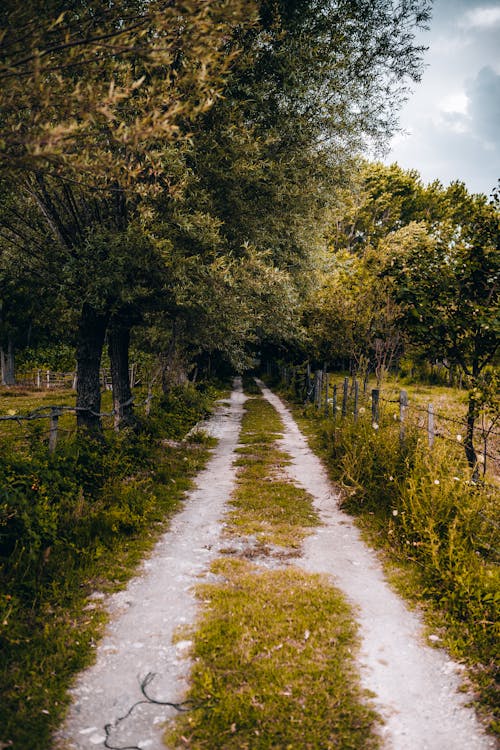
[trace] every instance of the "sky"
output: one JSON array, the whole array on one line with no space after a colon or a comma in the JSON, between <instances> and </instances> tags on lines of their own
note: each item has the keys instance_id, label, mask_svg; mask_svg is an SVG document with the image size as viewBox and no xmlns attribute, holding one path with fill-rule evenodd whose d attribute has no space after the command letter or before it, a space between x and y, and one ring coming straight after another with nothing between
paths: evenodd
<instances>
[{"instance_id":1,"label":"sky","mask_svg":"<svg viewBox=\"0 0 500 750\"><path fill-rule=\"evenodd\" d=\"M438 179L445 185L456 179L464 181L470 192L490 194L500 176L500 0L435 0L430 30L419 35L418 39L429 48L424 56L425 70L420 83L413 85L413 92L400 112L400 125L403 131L395 136L390 144L391 149L384 161L388 163L396 162L406 169L417 169L425 183Z\"/></svg>"}]
</instances>

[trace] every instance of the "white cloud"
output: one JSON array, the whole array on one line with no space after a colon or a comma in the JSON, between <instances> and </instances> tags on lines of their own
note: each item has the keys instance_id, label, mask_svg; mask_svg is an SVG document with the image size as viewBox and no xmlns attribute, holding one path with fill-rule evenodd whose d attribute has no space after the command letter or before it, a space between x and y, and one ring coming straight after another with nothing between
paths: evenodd
<instances>
[{"instance_id":1,"label":"white cloud","mask_svg":"<svg viewBox=\"0 0 500 750\"><path fill-rule=\"evenodd\" d=\"M420 84L415 86L413 95L402 110L400 122L403 130L393 138L387 160L389 164L396 160L405 168L417 168L426 182L438 178L445 184L454 179L464 180L471 191L489 193L500 175L500 0L434 0L433 19L430 32L421 41L430 47L425 57L426 69Z\"/></svg>"},{"instance_id":2,"label":"white cloud","mask_svg":"<svg viewBox=\"0 0 500 750\"><path fill-rule=\"evenodd\" d=\"M440 104L441 111L448 113L455 113L466 114L469 100L465 91L457 91L449 94L444 97Z\"/></svg>"},{"instance_id":3,"label":"white cloud","mask_svg":"<svg viewBox=\"0 0 500 750\"><path fill-rule=\"evenodd\" d=\"M463 28L486 30L500 25L500 5L492 7L477 7L467 12L459 22L459 26Z\"/></svg>"}]
</instances>

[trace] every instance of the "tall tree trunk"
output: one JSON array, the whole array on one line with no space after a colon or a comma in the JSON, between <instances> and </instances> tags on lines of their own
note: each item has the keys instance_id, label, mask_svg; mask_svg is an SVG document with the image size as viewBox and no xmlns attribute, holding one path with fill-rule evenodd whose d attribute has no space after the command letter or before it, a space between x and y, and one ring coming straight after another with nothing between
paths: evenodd
<instances>
[{"instance_id":1,"label":"tall tree trunk","mask_svg":"<svg viewBox=\"0 0 500 750\"><path fill-rule=\"evenodd\" d=\"M101 419L99 415L101 406L100 373L100 366L105 334L110 314L104 313L98 313L90 304L84 303L80 319L78 331L77 358L77 423L78 429L85 429L92 432L102 432Z\"/></svg>"},{"instance_id":2,"label":"tall tree trunk","mask_svg":"<svg viewBox=\"0 0 500 750\"><path fill-rule=\"evenodd\" d=\"M110 359L114 409L115 415L115 427L119 429L128 426L133 427L138 424L134 412L129 375L129 355L130 333L131 326L129 322L116 316L111 319L108 331L108 350Z\"/></svg>"},{"instance_id":3,"label":"tall tree trunk","mask_svg":"<svg viewBox=\"0 0 500 750\"><path fill-rule=\"evenodd\" d=\"M15 360L14 349L11 338L8 339L7 351L5 352L3 348L0 348L1 385L15 385Z\"/></svg>"}]
</instances>

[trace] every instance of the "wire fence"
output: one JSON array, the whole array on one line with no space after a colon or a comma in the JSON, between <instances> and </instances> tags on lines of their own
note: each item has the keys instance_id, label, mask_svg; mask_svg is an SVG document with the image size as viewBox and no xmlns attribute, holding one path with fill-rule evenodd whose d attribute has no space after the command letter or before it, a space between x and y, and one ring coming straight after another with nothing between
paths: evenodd
<instances>
[{"instance_id":1,"label":"wire fence","mask_svg":"<svg viewBox=\"0 0 500 750\"><path fill-rule=\"evenodd\" d=\"M411 402L406 389L370 388L367 377L362 380L330 374L323 370L312 373L308 367L278 367L274 366L275 370L267 373L279 376L283 384L305 403L313 404L323 416L330 419L340 427L345 420L370 419L372 429L379 432L393 428L396 423L399 427L399 441L405 442L410 427L424 433L429 449L433 449L435 440L443 440L462 450L467 426L466 418L454 416L435 409L431 402L424 405ZM498 546L498 530L500 526L493 516L500 496L500 483L496 483L500 474L500 442L499 415L492 416L474 429L474 438L481 447L477 452L478 465L467 483L473 492L477 487L487 500L481 515L483 526L480 540L475 540L480 548L488 553L488 558L496 564L500 563L500 550ZM486 477L487 466L490 473Z\"/></svg>"},{"instance_id":2,"label":"wire fence","mask_svg":"<svg viewBox=\"0 0 500 750\"><path fill-rule=\"evenodd\" d=\"M373 430L386 429L392 421L399 422L400 439L404 440L408 424L425 434L430 449L438 439L463 447L467 438L468 426L466 416L455 416L438 409L430 401L424 405L411 400L406 390L380 387L370 389L368 378L342 377L320 370L312 372L309 366L277 368L272 364L269 369L275 368L275 372L286 386L293 389L296 396L307 402L315 404L318 410L335 420L350 417L356 421L363 415L370 415ZM477 466L473 468L475 476L490 474L496 478L500 473L500 414L491 414L477 419L473 429L473 442L476 447Z\"/></svg>"},{"instance_id":3,"label":"wire fence","mask_svg":"<svg viewBox=\"0 0 500 750\"><path fill-rule=\"evenodd\" d=\"M122 410L132 405L136 408L143 408L147 416L150 412L153 395L149 390L147 397L141 401L136 403L133 397L125 402L117 404L111 410L97 412L86 407L80 407L61 404L57 405L53 404L40 406L30 412L20 413L15 410L9 410L13 413L0 415L0 427L8 423L15 424L21 427L27 423L32 423L39 420L48 420L49 424L48 429L38 433L41 438L48 438L48 449L52 454L56 449L58 439L61 433L72 434L76 432L76 423L66 422L67 427L62 427L59 420L63 417L70 416L76 417L80 413L84 412L88 415L103 420L102 426L103 430L115 430L119 429L119 423L115 418L122 414ZM34 436L32 432L14 432L2 433L0 429L0 437L8 438L9 442L16 441L25 442Z\"/></svg>"}]
</instances>

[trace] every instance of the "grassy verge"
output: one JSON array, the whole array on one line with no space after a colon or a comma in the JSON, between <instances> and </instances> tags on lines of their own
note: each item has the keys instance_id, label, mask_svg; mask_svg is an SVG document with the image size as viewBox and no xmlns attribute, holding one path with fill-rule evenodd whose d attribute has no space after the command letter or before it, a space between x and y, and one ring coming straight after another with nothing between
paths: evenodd
<instances>
[{"instance_id":1,"label":"grassy verge","mask_svg":"<svg viewBox=\"0 0 500 750\"><path fill-rule=\"evenodd\" d=\"M92 661L95 644L104 623L102 604L107 594L123 586L133 573L138 562L152 546L190 484L190 478L205 464L208 454L207 442L174 442L207 411L216 394L212 391L203 398L190 391L175 394L161 411L157 411L140 435L107 434L105 443L62 438L54 455L48 455L46 442L35 425L21 445L0 441L0 746L29 750L50 749L52 733L63 717L68 700L67 690L74 673ZM8 399L13 409L26 410L26 393Z\"/></svg>"},{"instance_id":2,"label":"grassy verge","mask_svg":"<svg viewBox=\"0 0 500 750\"><path fill-rule=\"evenodd\" d=\"M499 638L498 607L500 602L499 529L497 521L498 497L493 487L470 484L468 468L459 447L439 442L431 453L418 430L407 429L404 443L400 443L399 426L388 414L374 430L369 419L360 417L355 424L351 418L332 420L319 415L315 408L295 406L295 417L310 439L311 446L324 458L331 477L343 488L344 508L355 516L369 541L380 550L394 583L407 598L422 608L438 644L447 648L453 656L468 665L479 709L484 715L493 733L498 733L499 694L498 690Z\"/></svg>"},{"instance_id":3,"label":"grassy verge","mask_svg":"<svg viewBox=\"0 0 500 750\"><path fill-rule=\"evenodd\" d=\"M279 568L279 559L297 551L300 542L318 521L309 495L288 481L282 471L289 458L274 443L282 427L276 411L261 398L248 400L242 430L238 482L228 520L228 543L235 546L213 564L213 571L221 581L199 587L198 594L203 603L202 615L192 634L194 664L189 699L200 707L176 720L167 733L168 747L221 750L320 748L367 749L379 747L374 728L377 719L358 683L354 661L357 644L351 611L342 596L325 577L309 574L290 564ZM256 552L263 565L248 560Z\"/></svg>"}]
</instances>

